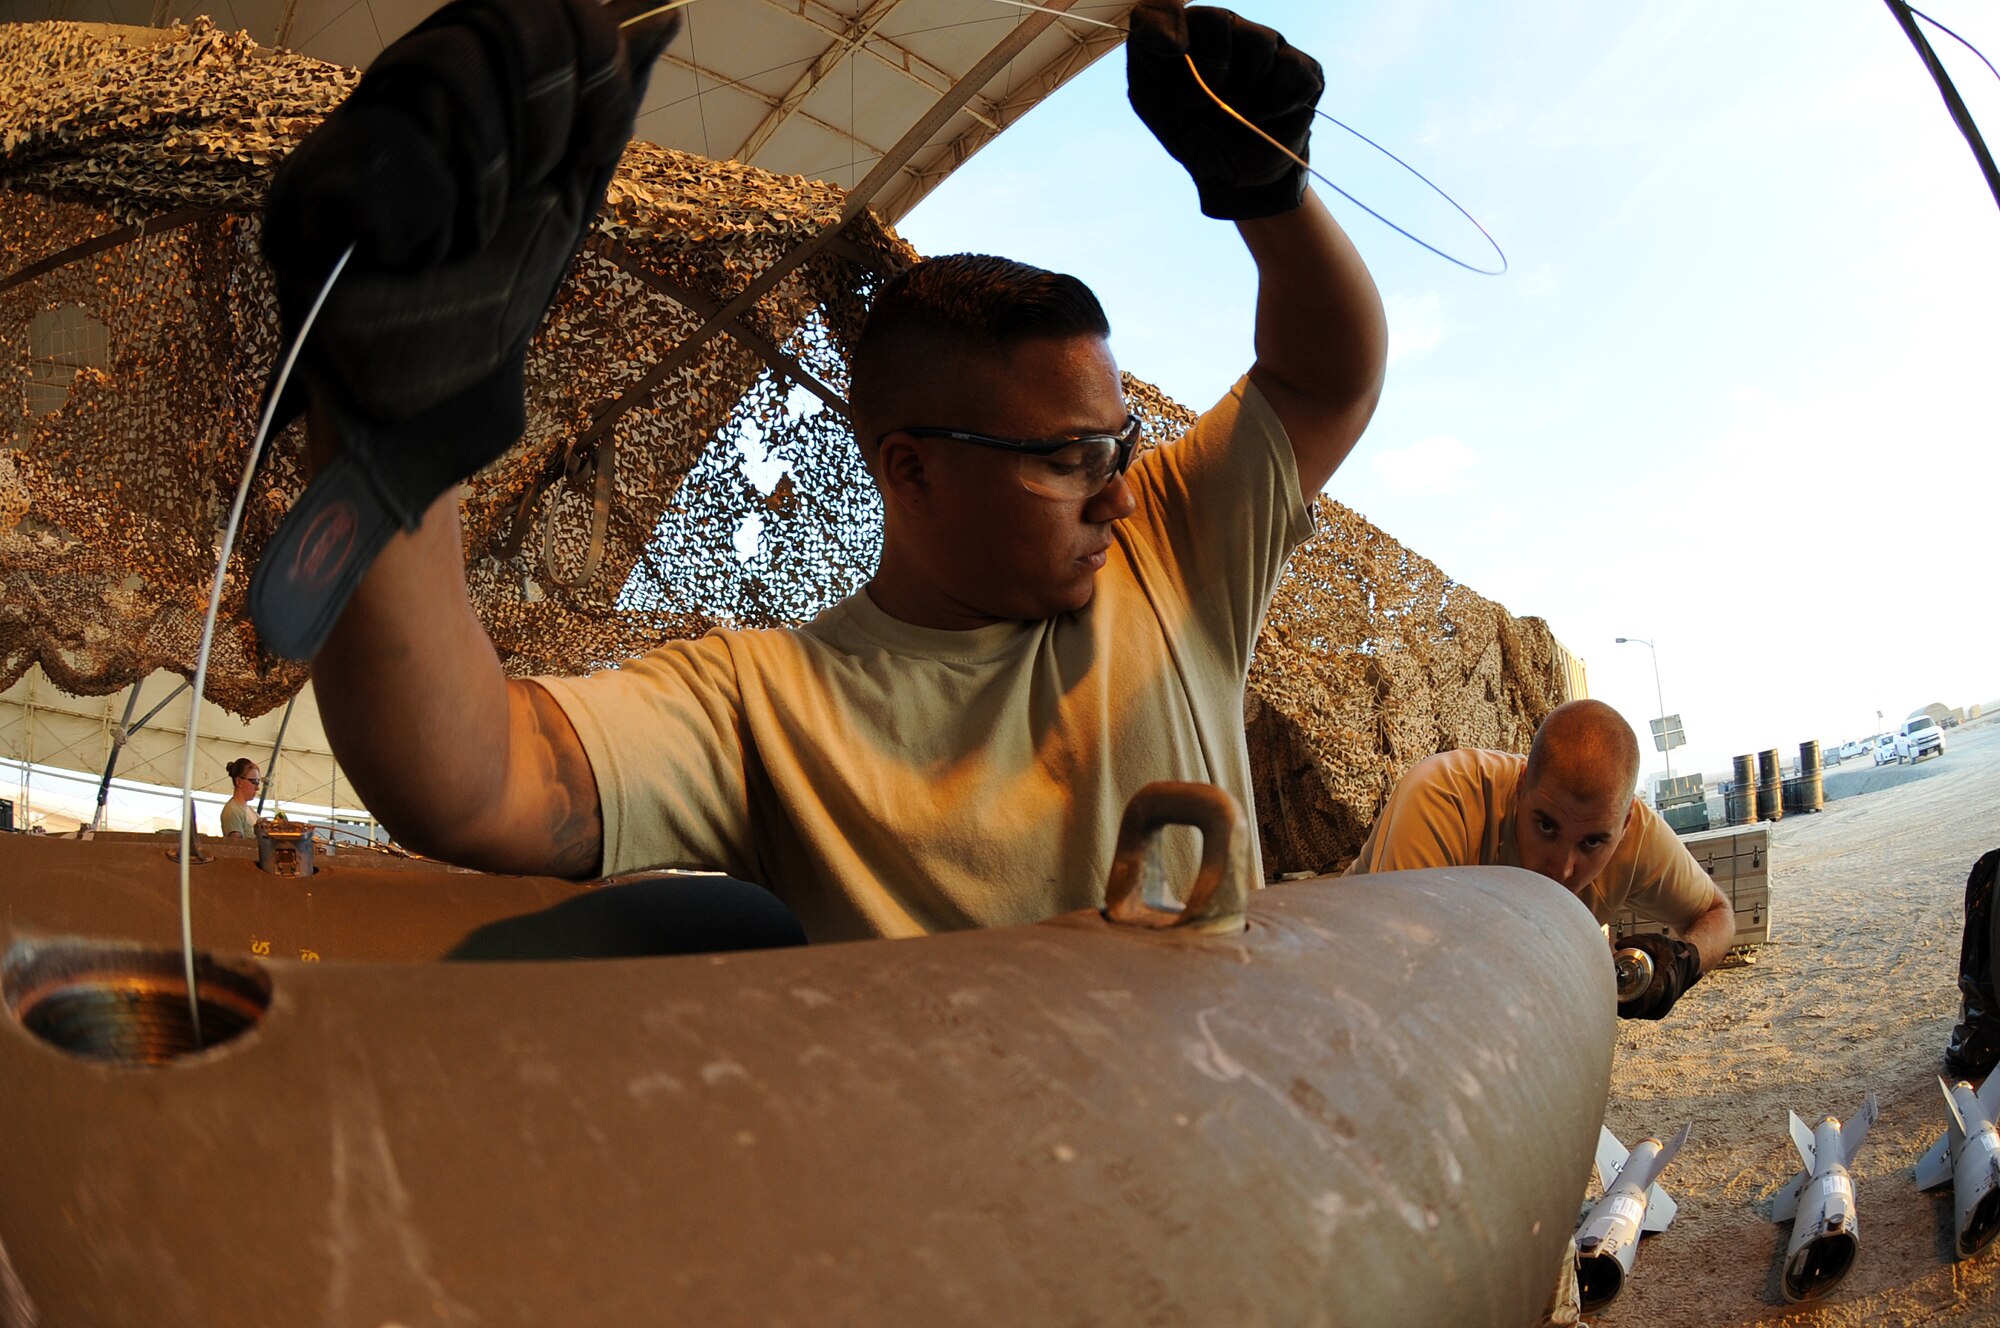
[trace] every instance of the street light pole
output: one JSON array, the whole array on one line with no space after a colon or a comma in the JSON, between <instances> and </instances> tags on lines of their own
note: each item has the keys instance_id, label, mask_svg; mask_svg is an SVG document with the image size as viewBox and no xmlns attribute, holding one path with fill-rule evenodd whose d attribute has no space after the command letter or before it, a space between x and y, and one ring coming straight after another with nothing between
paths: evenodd
<instances>
[{"instance_id":1,"label":"street light pole","mask_svg":"<svg viewBox=\"0 0 2000 1328\"><path fill-rule=\"evenodd\" d=\"M1652 654L1656 685L1656 702L1659 708L1658 712L1663 722L1666 716L1657 658L1657 652L1654 642L1648 639L1617 637L1614 642L1619 644L1632 643L1645 645ZM1667 745L1667 737L1663 731L1660 738L1666 769L1666 776L1670 781L1673 777L1670 746Z\"/></svg>"}]
</instances>

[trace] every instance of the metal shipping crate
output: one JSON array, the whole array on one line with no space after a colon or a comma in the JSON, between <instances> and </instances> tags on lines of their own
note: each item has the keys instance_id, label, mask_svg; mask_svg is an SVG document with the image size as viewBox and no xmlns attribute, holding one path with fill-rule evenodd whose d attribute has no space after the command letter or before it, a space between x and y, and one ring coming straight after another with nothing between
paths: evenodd
<instances>
[{"instance_id":1,"label":"metal shipping crate","mask_svg":"<svg viewBox=\"0 0 2000 1328\"><path fill-rule=\"evenodd\" d=\"M1736 917L1735 946L1759 945L1770 939L1771 899L1768 825L1729 827L1683 835L1681 842L1731 901ZM1628 909L1620 912L1612 929L1614 936L1643 932L1666 932L1669 927Z\"/></svg>"}]
</instances>

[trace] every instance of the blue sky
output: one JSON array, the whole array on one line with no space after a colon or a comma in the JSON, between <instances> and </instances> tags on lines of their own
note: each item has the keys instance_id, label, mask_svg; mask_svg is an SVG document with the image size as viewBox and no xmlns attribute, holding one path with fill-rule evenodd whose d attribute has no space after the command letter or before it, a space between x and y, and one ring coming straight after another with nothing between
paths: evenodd
<instances>
[{"instance_id":1,"label":"blue sky","mask_svg":"<svg viewBox=\"0 0 2000 1328\"><path fill-rule=\"evenodd\" d=\"M1329 86L1321 107L1392 149L1445 188L1495 235L1512 266L1500 279L1469 274L1422 250L1322 188L1373 269L1390 313L1393 358L1379 414L1327 490L1482 594L1549 623L1589 665L1591 688L1641 729L1656 711L1651 656L1618 635L1654 638L1667 710L1684 715L1690 742L1674 766L1718 770L1733 753L1862 735L1933 699L1954 706L2000 698L2000 609L1991 590L2000 526L1994 447L2000 300L2000 211L1908 40L1880 0L1667 0L1629 8L1554 0L1415 0L1337 5L1265 0L1242 8L1321 59ZM1248 363L1255 274L1230 226L1200 217L1191 187L1125 106L1122 54L1090 69L965 165L899 227L925 253L983 249L1078 274L1106 303L1121 364L1191 405L1207 405ZM1340 186L1446 251L1489 266L1486 241L1418 182L1322 120L1312 158ZM1999 151L2000 85L1967 51L1936 31L1931 38ZM1975 0L1939 0L1925 9L2000 62L2000 15Z\"/></svg>"}]
</instances>

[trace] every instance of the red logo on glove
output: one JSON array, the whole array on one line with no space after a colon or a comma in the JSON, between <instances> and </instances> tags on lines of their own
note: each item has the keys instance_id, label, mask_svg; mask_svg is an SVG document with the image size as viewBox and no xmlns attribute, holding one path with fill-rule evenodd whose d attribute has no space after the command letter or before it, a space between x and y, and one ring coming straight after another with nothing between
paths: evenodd
<instances>
[{"instance_id":1,"label":"red logo on glove","mask_svg":"<svg viewBox=\"0 0 2000 1328\"><path fill-rule=\"evenodd\" d=\"M319 592L334 582L343 570L353 550L360 522L354 503L342 499L330 505L314 518L299 540L290 569L290 581L308 592Z\"/></svg>"}]
</instances>

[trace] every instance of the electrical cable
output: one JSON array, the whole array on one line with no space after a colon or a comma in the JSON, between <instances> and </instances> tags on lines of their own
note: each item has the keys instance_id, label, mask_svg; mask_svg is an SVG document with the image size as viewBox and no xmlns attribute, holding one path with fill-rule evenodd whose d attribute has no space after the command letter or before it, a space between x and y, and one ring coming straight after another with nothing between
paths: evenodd
<instances>
[{"instance_id":1,"label":"electrical cable","mask_svg":"<svg viewBox=\"0 0 2000 1328\"><path fill-rule=\"evenodd\" d=\"M1918 16L1934 24L1973 51L1990 68L1994 68L1979 51L1949 29L1920 14L1903 0L1884 0L1926 67L1946 104L1948 112L1972 151L1996 203L2000 203L2000 170L1976 123L1941 62L1916 22Z\"/></svg>"},{"instance_id":2,"label":"electrical cable","mask_svg":"<svg viewBox=\"0 0 2000 1328\"><path fill-rule=\"evenodd\" d=\"M336 261L287 349L270 392L225 524L198 648L186 736L181 796L179 876L182 954L194 1049L202 1048L201 1022L195 972L191 901L193 809L192 792L200 715L206 677L228 564L252 484L276 410L300 351L324 303L355 250L351 243Z\"/></svg>"},{"instance_id":3,"label":"electrical cable","mask_svg":"<svg viewBox=\"0 0 2000 1328\"><path fill-rule=\"evenodd\" d=\"M2000 72L1975 45L1947 26L1923 11L1916 9L1912 6L1904 5L1910 12L1954 39L1982 61L1996 79L2000 79Z\"/></svg>"}]
</instances>

